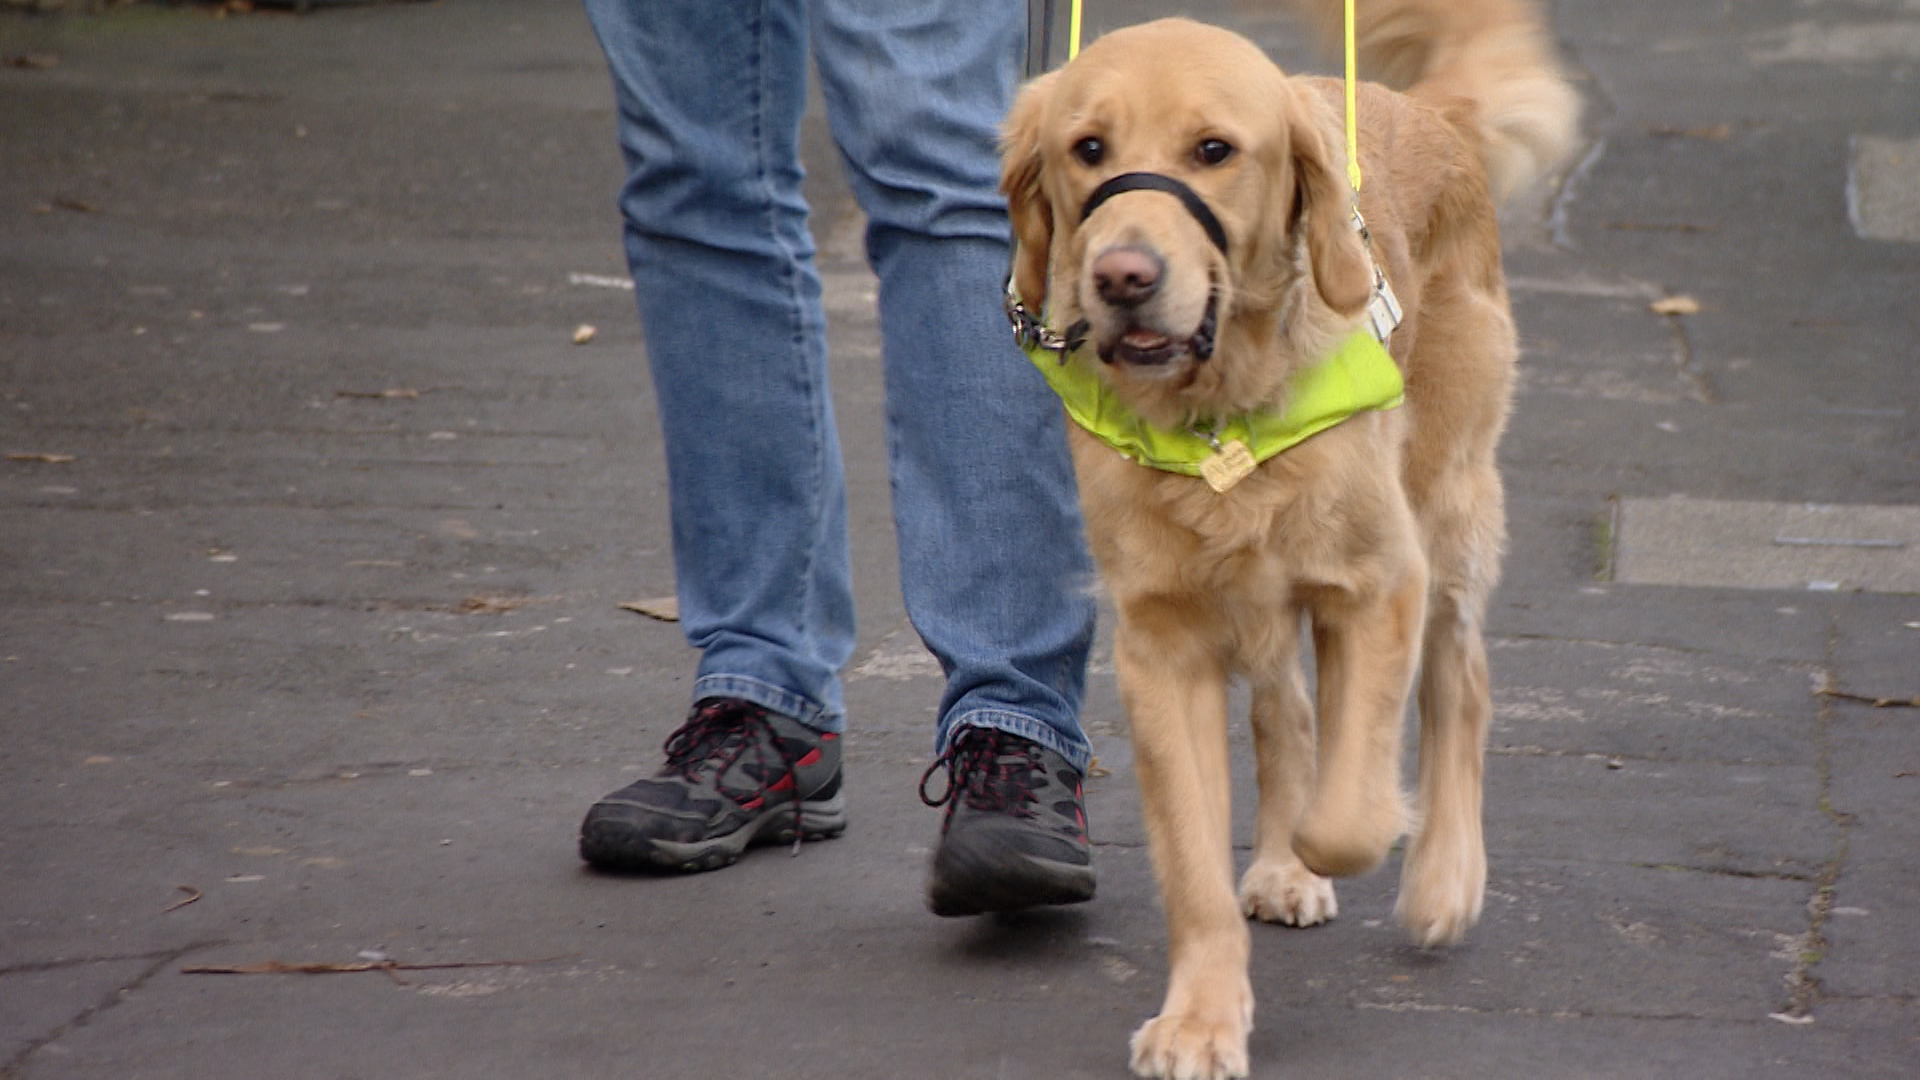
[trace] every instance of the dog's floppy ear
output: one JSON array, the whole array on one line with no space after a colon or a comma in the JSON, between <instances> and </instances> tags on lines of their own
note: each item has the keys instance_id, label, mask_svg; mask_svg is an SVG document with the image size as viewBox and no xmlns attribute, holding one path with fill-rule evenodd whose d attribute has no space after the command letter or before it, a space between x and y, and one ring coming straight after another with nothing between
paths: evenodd
<instances>
[{"instance_id":1,"label":"dog's floppy ear","mask_svg":"<svg viewBox=\"0 0 1920 1080\"><path fill-rule=\"evenodd\" d=\"M1041 121L1048 93L1056 77L1051 73L1030 81L1020 92L1005 122L1001 147L1002 161L1001 191L1006 195L1014 242L1013 283L1025 305L1036 313L1043 309L1046 299L1050 248L1054 226L1052 209L1042 185Z\"/></svg>"},{"instance_id":2,"label":"dog's floppy ear","mask_svg":"<svg viewBox=\"0 0 1920 1080\"><path fill-rule=\"evenodd\" d=\"M1321 103L1317 99L1298 102L1290 132L1296 184L1295 228L1304 229L1309 258L1317 291L1330 308L1345 316L1359 312L1370 299L1374 281L1369 258L1352 223L1353 192L1345 175L1344 162L1335 162L1327 132L1328 125L1319 121L1331 110L1313 107Z\"/></svg>"}]
</instances>

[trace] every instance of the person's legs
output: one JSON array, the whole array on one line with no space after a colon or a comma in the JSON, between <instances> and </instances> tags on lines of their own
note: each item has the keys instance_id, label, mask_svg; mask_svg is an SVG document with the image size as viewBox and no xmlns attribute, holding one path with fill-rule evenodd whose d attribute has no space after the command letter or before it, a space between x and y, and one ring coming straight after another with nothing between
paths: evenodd
<instances>
[{"instance_id":1,"label":"person's legs","mask_svg":"<svg viewBox=\"0 0 1920 1080\"><path fill-rule=\"evenodd\" d=\"M663 769L596 802L582 824L580 854L600 868L709 869L732 862L750 842L833 836L845 828L838 733L845 724L838 672L852 653L854 626L842 467L827 384L825 322L801 187L798 135L806 98L807 32L803 0L586 0L613 76L627 179L620 197L626 242L665 440L677 587L685 636L701 653L689 721L668 741Z\"/></svg>"},{"instance_id":2,"label":"person's legs","mask_svg":"<svg viewBox=\"0 0 1920 1080\"><path fill-rule=\"evenodd\" d=\"M1083 771L1092 753L1078 719L1094 619L1092 580L1059 404L1016 346L999 301L1009 263L1009 230L998 188L997 131L1017 77L1025 34L1025 6L1011 0L902 0L881 5L825 0L814 7L813 32L829 116L868 222L868 256L879 278L894 505L905 602L918 632L949 674L937 738L944 751L960 726L990 727L1029 737Z\"/></svg>"},{"instance_id":3,"label":"person's legs","mask_svg":"<svg viewBox=\"0 0 1920 1080\"><path fill-rule=\"evenodd\" d=\"M1079 786L1092 752L1078 720L1094 620L1091 565L1085 548L1060 406L1014 342L998 301L1009 263L1009 230L998 186L997 127L1009 103L1025 37L1025 7L1012 0L901 0L880 4L819 0L811 23L829 118L868 222L868 257L879 278L891 472L904 597L913 624L948 674L935 743L949 771L948 812L933 863L928 902L937 914L954 915L1088 899L1094 887Z\"/></svg>"},{"instance_id":4,"label":"person's legs","mask_svg":"<svg viewBox=\"0 0 1920 1080\"><path fill-rule=\"evenodd\" d=\"M743 698L822 731L838 732L845 725L838 673L851 654L854 630L842 467L827 383L825 324L801 184L798 138L806 91L807 33L803 4L795 0L586 0L612 71L628 178L620 196L626 243L665 437L677 582L683 630L702 655L693 698Z\"/></svg>"}]
</instances>

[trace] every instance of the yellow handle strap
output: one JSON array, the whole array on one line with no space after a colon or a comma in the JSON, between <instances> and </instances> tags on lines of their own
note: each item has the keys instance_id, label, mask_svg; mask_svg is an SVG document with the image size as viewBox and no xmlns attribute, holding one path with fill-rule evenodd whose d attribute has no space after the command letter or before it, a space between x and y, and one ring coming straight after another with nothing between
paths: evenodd
<instances>
[{"instance_id":1,"label":"yellow handle strap","mask_svg":"<svg viewBox=\"0 0 1920 1080\"><path fill-rule=\"evenodd\" d=\"M1070 10L1069 61L1077 56L1080 47L1082 32L1082 0L1072 0Z\"/></svg>"},{"instance_id":2,"label":"yellow handle strap","mask_svg":"<svg viewBox=\"0 0 1920 1080\"><path fill-rule=\"evenodd\" d=\"M1358 149L1356 32L1355 0L1345 0L1344 13L1345 92L1347 169L1351 186L1357 194L1363 184Z\"/></svg>"}]
</instances>

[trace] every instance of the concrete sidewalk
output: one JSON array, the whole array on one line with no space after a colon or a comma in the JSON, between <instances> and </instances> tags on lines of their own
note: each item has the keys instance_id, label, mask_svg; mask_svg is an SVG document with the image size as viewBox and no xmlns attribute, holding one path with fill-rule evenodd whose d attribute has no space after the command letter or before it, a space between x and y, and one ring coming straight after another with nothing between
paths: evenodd
<instances>
[{"instance_id":1,"label":"concrete sidewalk","mask_svg":"<svg viewBox=\"0 0 1920 1080\"><path fill-rule=\"evenodd\" d=\"M581 869L573 838L586 804L654 763L682 717L693 660L676 629L618 606L672 593L660 444L618 241L612 97L592 38L573 0L466 0L214 17L210 8L134 5L100 15L0 16L0 1075L4 1077L1124 1077L1126 1036L1160 1004L1166 951L1106 649L1086 716L1107 774L1088 787L1101 895L1089 905L1013 918L938 921L919 896L938 816L917 802L939 681L900 612L887 498L873 285L820 119L807 128L852 504L863 634L848 680L850 832L694 878L608 878ZM1508 260L1527 358L1506 454L1514 550L1490 619L1497 714L1488 774L1489 909L1464 947L1431 955L1404 944L1390 917L1395 869L1340 885L1341 918L1315 931L1255 928L1255 1076L1348 1078L1920 1076L1920 711L1861 700L1920 696L1920 352L1920 13L1872 0L1719 4L1561 2L1555 21L1589 104L1590 147L1564 180L1512 214ZM1289 24L1215 0L1185 10L1244 29L1292 67L1305 57ZM320 974L191 974L193 967L384 962L408 969ZM1090 33L1164 12L1160 4L1090 3ZM1245 841L1251 768L1237 790Z\"/></svg>"}]
</instances>

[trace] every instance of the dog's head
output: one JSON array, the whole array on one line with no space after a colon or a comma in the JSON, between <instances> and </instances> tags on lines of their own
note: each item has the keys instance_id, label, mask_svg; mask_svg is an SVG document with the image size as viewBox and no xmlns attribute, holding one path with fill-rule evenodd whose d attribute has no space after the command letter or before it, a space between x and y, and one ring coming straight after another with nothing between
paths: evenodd
<instances>
[{"instance_id":1,"label":"dog's head","mask_svg":"<svg viewBox=\"0 0 1920 1080\"><path fill-rule=\"evenodd\" d=\"M1355 322L1372 292L1371 264L1351 224L1352 195L1344 174L1339 117L1319 95L1290 81L1255 45L1229 31L1170 18L1112 33L1089 45L1072 63L1025 86L1006 122L1002 179L1017 242L1014 284L1030 307L1048 306L1058 327L1084 319L1107 381L1147 419L1170 425L1275 404L1294 370L1321 357Z\"/></svg>"}]
</instances>

